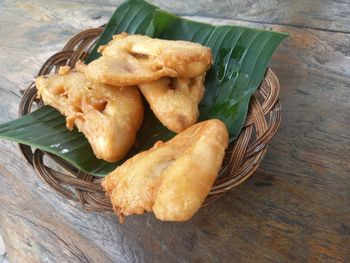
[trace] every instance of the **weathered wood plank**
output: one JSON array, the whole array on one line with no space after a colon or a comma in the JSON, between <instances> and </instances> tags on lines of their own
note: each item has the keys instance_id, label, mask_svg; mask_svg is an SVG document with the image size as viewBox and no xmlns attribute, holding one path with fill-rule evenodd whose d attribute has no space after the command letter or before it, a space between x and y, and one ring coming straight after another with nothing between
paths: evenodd
<instances>
[{"instance_id":1,"label":"weathered wood plank","mask_svg":"<svg viewBox=\"0 0 350 263\"><path fill-rule=\"evenodd\" d=\"M350 32L350 20L349 16L350 8L348 1L321 0L321 1L306 0L302 1L266 0L249 1L231 0L223 0L213 1L209 0L201 1L188 1L184 0L176 1L165 1L155 0L150 1L165 9L183 15L210 17L225 19L230 19L262 23L286 25L291 25L299 27L313 28L325 30L340 31Z\"/></svg>"},{"instance_id":2,"label":"weathered wood plank","mask_svg":"<svg viewBox=\"0 0 350 263\"><path fill-rule=\"evenodd\" d=\"M336 31L350 32L350 19L349 15L350 9L349 1L335 0L325 0L315 1L311 0L297 1L269 0L246 1L234 0L218 0L214 1L210 0L194 1L181 0L175 1L165 0L150 0L150 2L162 8L181 15L211 17L215 18L240 20L253 22L286 25ZM107 5L113 8L123 2L122 0L104 0L100 3L105 6ZM93 0L84 1L82 0L74 0L74 2L81 3L97 3ZM63 2L70 2L72 1L63 0Z\"/></svg>"},{"instance_id":3,"label":"weathered wood plank","mask_svg":"<svg viewBox=\"0 0 350 263\"><path fill-rule=\"evenodd\" d=\"M0 141L0 231L6 242L10 262L179 262L350 262L350 144L349 93L350 81L349 56L350 34L298 28L286 26L247 23L240 21L213 19L195 17L213 23L236 23L248 26L271 28L291 33L289 38L282 45L274 57L271 65L281 81L281 98L284 116L282 125L257 173L248 181L226 194L214 204L201 210L191 221L183 223L167 223L156 221L152 215L130 217L123 226L119 225L114 215L91 213L81 210L78 205L63 199L44 184L20 155L16 145ZM114 9L114 1L97 9L94 3L45 2L40 0L35 2L18 1L14 3L9 1L0 2L0 17L0 123L17 117L20 89L25 88L46 58L60 49L71 36L83 29L103 24ZM280 5L279 12L289 12L289 4ZM329 14L330 10L324 10L319 16ZM271 1L271 5L283 1ZM190 10L190 2L184 10ZM248 14L244 17L250 19Z\"/></svg>"},{"instance_id":4,"label":"weathered wood plank","mask_svg":"<svg viewBox=\"0 0 350 263\"><path fill-rule=\"evenodd\" d=\"M340 0L325 0L315 1L311 0L297 1L267 0L248 1L232 0L215 0L194 1L180 0L176 1L164 0L150 0L150 2L164 9L180 15L210 17L224 19L230 19L269 24L290 25L297 27L301 27L343 32L350 32L350 6L348 1ZM33 2L17 1L4 0L2 6L26 8L33 10L39 6L42 9L46 9L52 6L69 10L84 3L84 9L88 17L98 20L106 15L108 17L123 0L102 0L98 1L90 0L85 1L81 0L61 0L52 2L41 0L37 0ZM40 11L35 14L45 20ZM65 12L67 16L73 15L75 12Z\"/></svg>"}]
</instances>

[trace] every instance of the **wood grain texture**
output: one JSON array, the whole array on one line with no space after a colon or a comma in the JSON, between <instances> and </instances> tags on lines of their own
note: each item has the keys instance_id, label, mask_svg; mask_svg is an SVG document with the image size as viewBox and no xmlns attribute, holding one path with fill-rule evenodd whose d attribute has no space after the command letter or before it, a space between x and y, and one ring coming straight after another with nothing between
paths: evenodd
<instances>
[{"instance_id":1,"label":"wood grain texture","mask_svg":"<svg viewBox=\"0 0 350 263\"><path fill-rule=\"evenodd\" d=\"M84 212L77 204L67 201L55 193L42 182L20 154L16 145L9 142L0 141L0 232L5 241L10 262L350 262L350 256L350 94L350 34L325 30L316 30L285 25L278 25L274 16L259 15L265 23L252 23L214 18L194 17L199 20L221 24L236 24L273 29L290 33L290 37L280 46L270 65L281 81L281 100L283 108L283 123L277 135L270 145L268 153L255 175L242 185L230 191L212 205L202 209L190 221L183 223L166 223L155 220L152 214L129 217L124 225L119 225L114 215ZM70 37L81 30L103 24L114 10L114 1L102 1L98 4L61 1L42 1L29 2L22 1L0 1L0 123L16 118L20 92L33 78L41 65L50 55L59 50ZM162 1L162 5L189 15L203 14L207 16L226 17L219 9L199 5L204 11L192 12L194 4L181 1L172 7L171 1ZM332 8L341 2L319 1L318 5L326 7L316 15L325 24L334 19L346 31L350 23L338 19ZM282 1L256 1L256 10L272 14L276 8L283 19L290 11L290 3L286 4ZM253 20L248 8L240 8L240 20ZM295 18L303 19L308 8L293 10Z\"/></svg>"},{"instance_id":2,"label":"wood grain texture","mask_svg":"<svg viewBox=\"0 0 350 263\"><path fill-rule=\"evenodd\" d=\"M220 0L188 1L184 0L176 1L176 5L171 1L167 1L153 0L154 3L162 7L175 13L183 15L198 16L226 19L230 19L271 24L292 25L297 27L314 28L323 30L340 31L350 32L350 19L349 15L350 9L349 1L320 0L318 1L308 0L287 1L279 0L258 0L252 1L230 0Z\"/></svg>"},{"instance_id":3,"label":"wood grain texture","mask_svg":"<svg viewBox=\"0 0 350 263\"><path fill-rule=\"evenodd\" d=\"M329 30L333 31L350 32L350 6L348 1L340 0L317 0L319 1L309 0L286 1L280 0L257 0L253 1L229 0L207 0L195 1L179 0L175 1L163 0L150 0L150 2L165 9L177 14L191 16L197 16L226 19L231 19L272 24L292 25L298 27L314 28L328 31ZM122 0L103 0L103 5L114 7L122 2ZM97 1L93 0L73 0L73 2L80 3L93 3ZM65 2L72 2L68 0L62 0Z\"/></svg>"}]
</instances>

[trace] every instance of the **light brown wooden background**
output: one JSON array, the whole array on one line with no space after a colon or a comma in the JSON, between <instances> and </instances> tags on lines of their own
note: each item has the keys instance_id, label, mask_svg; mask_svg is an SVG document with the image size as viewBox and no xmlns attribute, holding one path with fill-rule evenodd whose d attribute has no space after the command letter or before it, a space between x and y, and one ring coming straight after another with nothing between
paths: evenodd
<instances>
[{"instance_id":1,"label":"light brown wooden background","mask_svg":"<svg viewBox=\"0 0 350 263\"><path fill-rule=\"evenodd\" d=\"M350 262L350 17L350 2L341 0L297 1L268 0L248 1L231 0L205 1L153 1L169 11L196 19L222 24L238 24L287 32L291 35L280 47L274 56L271 65L281 81L281 100L283 108L283 123L277 135L270 145L268 153L255 175L242 185L230 191L212 205L203 209L188 223L166 223L155 220L152 214L127 218L125 225L119 225L115 217L111 215L84 212L77 204L65 200L46 186L35 174L33 170L24 160L14 143L0 141L0 232L6 243L10 262ZM68 39L81 30L103 24L121 1L107 0L14 1L0 0L0 123L16 118L20 93L34 77L43 62L51 55L60 50Z\"/></svg>"}]
</instances>

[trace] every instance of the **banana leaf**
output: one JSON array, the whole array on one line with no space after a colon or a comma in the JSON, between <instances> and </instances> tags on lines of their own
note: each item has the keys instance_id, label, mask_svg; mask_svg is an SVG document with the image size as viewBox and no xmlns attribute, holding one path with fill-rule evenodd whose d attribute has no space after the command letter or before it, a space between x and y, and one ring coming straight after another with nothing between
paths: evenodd
<instances>
[{"instance_id":1,"label":"banana leaf","mask_svg":"<svg viewBox=\"0 0 350 263\"><path fill-rule=\"evenodd\" d=\"M260 84L264 76L268 64L275 50L287 34L264 30L260 30L237 26L215 26L185 19L161 10L155 10L153 19L146 33L163 39L178 40L184 40L198 43L211 48L214 62L212 67L206 75L205 86L206 87L204 97L199 106L200 114L200 120L217 118L222 120L226 125L228 129L231 141L235 139L239 133L245 121L250 98Z\"/></svg>"},{"instance_id":2,"label":"banana leaf","mask_svg":"<svg viewBox=\"0 0 350 263\"><path fill-rule=\"evenodd\" d=\"M129 0L119 6L109 21L91 53L86 60L87 63L98 58L97 47L108 42L113 35L124 31L130 33L146 34L150 36L167 39L182 40L197 42L212 48L214 63L213 67L207 74L205 85L206 91L200 106L200 120L215 118L223 120L228 128L231 142L238 135L246 117L250 97L262 80L269 61L274 51L286 35L281 33L253 29L235 26L215 26L184 19L163 11L152 5L142 0ZM89 144L85 137L75 129L71 132L65 128L65 118L54 109L48 106L43 107L28 115L16 120L0 125L0 138L22 143L54 154L61 157L71 163L84 172L97 176L104 176L125 160L138 152L149 148L158 140L166 141L176 135L169 131L158 121L145 102L146 107L143 125L138 133L136 145L123 160L113 164L108 163L95 157Z\"/></svg>"},{"instance_id":3,"label":"banana leaf","mask_svg":"<svg viewBox=\"0 0 350 263\"><path fill-rule=\"evenodd\" d=\"M90 145L82 133L78 132L76 128L71 132L67 130L65 118L56 110L49 106L45 106L32 113L10 122L0 125L0 138L6 139L31 146L54 154L60 156L85 172L88 172L93 175L102 176L115 168L115 164L110 163L96 159L93 153Z\"/></svg>"}]
</instances>

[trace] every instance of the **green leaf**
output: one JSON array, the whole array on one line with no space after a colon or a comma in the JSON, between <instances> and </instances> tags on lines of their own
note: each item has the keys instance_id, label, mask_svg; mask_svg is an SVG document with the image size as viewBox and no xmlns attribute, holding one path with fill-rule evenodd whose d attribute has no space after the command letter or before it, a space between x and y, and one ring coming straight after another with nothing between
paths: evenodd
<instances>
[{"instance_id":1,"label":"green leaf","mask_svg":"<svg viewBox=\"0 0 350 263\"><path fill-rule=\"evenodd\" d=\"M286 35L279 33L234 26L215 26L183 19L163 11L141 0L130 0L123 3L114 13L86 61L89 62L99 57L97 50L98 46L109 42L113 35L122 32L145 34L163 39L186 40L200 43L212 48L214 63L212 68L207 74L205 85L206 91L200 106L200 120L219 118L227 124L231 141L238 135L246 117L250 97L262 80L269 61L274 51ZM125 160L140 151L150 148L156 141L161 140L165 141L176 135L169 131L158 121L145 102L145 115L143 124L138 134L135 147L128 154L125 159L113 164L96 159L89 144L84 135L76 130L68 131L65 126L65 118L54 109L48 106L43 107L28 115L14 121L0 125L0 138L6 139L32 146L54 154L63 158L84 172L97 176L104 176Z\"/></svg>"},{"instance_id":2,"label":"green leaf","mask_svg":"<svg viewBox=\"0 0 350 263\"><path fill-rule=\"evenodd\" d=\"M83 171L98 176L102 176L115 168L116 164L111 164L101 160L96 159L93 153L90 145L82 133L78 132L76 128L70 132L66 127L66 122L64 117L56 110L49 106L45 106L30 114L16 120L6 123L0 125L0 138L5 139L32 146L32 147L41 149L59 156L65 159Z\"/></svg>"},{"instance_id":3,"label":"green leaf","mask_svg":"<svg viewBox=\"0 0 350 263\"><path fill-rule=\"evenodd\" d=\"M161 10L155 10L152 22L148 29L149 34L153 33L154 37L173 40L183 40L200 43L212 49L214 64L206 76L204 97L199 106L200 112L200 120L217 118L222 120L226 125L229 131L231 141L237 137L244 123L248 108L250 97L256 90L263 78L268 64L271 58L273 53L283 39L287 36L286 34L237 26L216 26L188 20L176 16Z\"/></svg>"}]
</instances>

